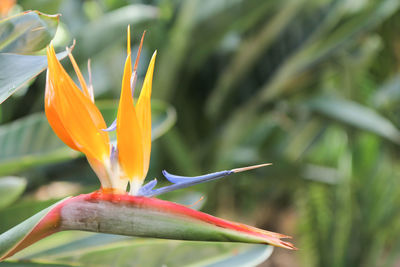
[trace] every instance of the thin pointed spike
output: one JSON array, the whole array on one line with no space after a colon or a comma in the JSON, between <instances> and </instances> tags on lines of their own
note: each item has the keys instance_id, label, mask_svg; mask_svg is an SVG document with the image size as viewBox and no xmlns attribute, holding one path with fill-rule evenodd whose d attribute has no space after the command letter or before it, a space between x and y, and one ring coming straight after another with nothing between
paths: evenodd
<instances>
[{"instance_id":1,"label":"thin pointed spike","mask_svg":"<svg viewBox=\"0 0 400 267\"><path fill-rule=\"evenodd\" d=\"M92 100L93 103L94 101L94 92L92 80L91 65L91 61L92 60L88 59L88 66L87 64L89 79L88 91L90 96Z\"/></svg>"},{"instance_id":2,"label":"thin pointed spike","mask_svg":"<svg viewBox=\"0 0 400 267\"><path fill-rule=\"evenodd\" d=\"M128 25L127 30L127 54L130 55L131 53L131 40L130 35L131 37L130 30L130 25Z\"/></svg>"},{"instance_id":3,"label":"thin pointed spike","mask_svg":"<svg viewBox=\"0 0 400 267\"><path fill-rule=\"evenodd\" d=\"M183 205L189 208L191 208L198 204L199 203L203 200L204 200L204 196L201 196L197 201L192 204L188 205Z\"/></svg>"},{"instance_id":4,"label":"thin pointed spike","mask_svg":"<svg viewBox=\"0 0 400 267\"><path fill-rule=\"evenodd\" d=\"M83 92L87 97L91 98L91 96L87 85L79 68L71 52L71 49L67 47L66 49L68 53L68 56L71 62L77 76ZM73 45L74 46L75 44L75 39Z\"/></svg>"},{"instance_id":5,"label":"thin pointed spike","mask_svg":"<svg viewBox=\"0 0 400 267\"><path fill-rule=\"evenodd\" d=\"M246 171L259 168L272 165L272 163L265 163L263 164L256 165L245 167L232 169L231 171L235 173L243 172Z\"/></svg>"},{"instance_id":6,"label":"thin pointed spike","mask_svg":"<svg viewBox=\"0 0 400 267\"><path fill-rule=\"evenodd\" d=\"M142 48L144 37L146 33L146 30L145 30L142 35L140 44L138 50L134 66L133 71L134 69L134 73L137 69L137 67L139 60Z\"/></svg>"}]
</instances>

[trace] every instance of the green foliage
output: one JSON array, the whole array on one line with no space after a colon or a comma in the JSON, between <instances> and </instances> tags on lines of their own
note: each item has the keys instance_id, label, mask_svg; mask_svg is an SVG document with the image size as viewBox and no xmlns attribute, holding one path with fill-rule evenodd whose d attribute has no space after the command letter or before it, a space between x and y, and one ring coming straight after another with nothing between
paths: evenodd
<instances>
[{"instance_id":1,"label":"green foliage","mask_svg":"<svg viewBox=\"0 0 400 267\"><path fill-rule=\"evenodd\" d=\"M363 106L354 102L328 97L317 97L309 100L309 106L311 110L354 127L360 128L360 129L373 132L397 144L400 144L400 131L387 119L379 115L372 109Z\"/></svg>"},{"instance_id":2,"label":"green foliage","mask_svg":"<svg viewBox=\"0 0 400 267\"><path fill-rule=\"evenodd\" d=\"M0 235L0 257L4 256L11 252L12 252L13 248L17 246L20 242L24 240L26 237L40 221L41 219L45 217L48 213L56 204L47 208L36 214L27 220L16 226L10 230Z\"/></svg>"},{"instance_id":3,"label":"green foliage","mask_svg":"<svg viewBox=\"0 0 400 267\"><path fill-rule=\"evenodd\" d=\"M76 52L77 56L87 57L91 57L97 53L101 52L104 49L115 43L115 40L122 39L126 36L119 34L125 30L128 24L132 24L136 33L139 29L143 29L143 25L157 18L158 14L158 11L156 7L144 5L129 5L107 13L97 19L93 22L89 23L80 29L78 34L75 37L78 44Z\"/></svg>"},{"instance_id":4,"label":"green foliage","mask_svg":"<svg viewBox=\"0 0 400 267\"><path fill-rule=\"evenodd\" d=\"M380 148L380 142L375 136L363 134L354 144L346 144L354 149L345 148L341 153L335 186L312 183L301 189L298 196L299 209L302 214L300 222L300 230L302 234L302 244L305 249L302 254L305 266L392 266L393 256L398 253L398 240L396 236L400 235L398 224L398 214L400 210L398 167L392 168L387 164L391 164L389 159L385 159L384 152Z\"/></svg>"},{"instance_id":5,"label":"green foliage","mask_svg":"<svg viewBox=\"0 0 400 267\"><path fill-rule=\"evenodd\" d=\"M52 16L43 14L37 11L28 11L0 21L0 53L15 53L22 54L33 53L45 48L54 36L58 25L59 15L54 15Z\"/></svg>"},{"instance_id":6,"label":"green foliage","mask_svg":"<svg viewBox=\"0 0 400 267\"><path fill-rule=\"evenodd\" d=\"M59 19L58 15L51 16L43 14L37 11L28 11L9 18L4 19L0 21L0 67L1 71L0 78L0 104L10 96L43 71L47 66L47 60L45 56L29 55L24 55L34 53L39 51L49 44L53 38L57 29ZM57 58L61 59L67 56L66 52L57 54Z\"/></svg>"},{"instance_id":7,"label":"green foliage","mask_svg":"<svg viewBox=\"0 0 400 267\"><path fill-rule=\"evenodd\" d=\"M47 66L47 60L45 56L22 55L16 54L0 53L0 67L2 70L0 82L0 103L4 101L19 89L20 89L27 83L33 79L43 71ZM67 56L67 52L57 53L57 58L61 59Z\"/></svg>"},{"instance_id":8,"label":"green foliage","mask_svg":"<svg viewBox=\"0 0 400 267\"><path fill-rule=\"evenodd\" d=\"M83 265L89 265L118 264L118 266L158 266L164 264L168 266L244 266L253 266L266 260L271 254L273 248L266 246L257 246L235 245L227 243L223 244L211 244L199 242L175 242L159 240L138 240L116 244L105 248L101 248L96 251L89 251L76 257L77 253L73 253L71 258L65 257L60 259L61 263L63 261L69 262L74 261ZM115 255L118 255L118 261L115 262ZM139 257L142 255L148 255L148 257ZM196 250L196 255L191 253ZM190 252L190 257L187 256Z\"/></svg>"},{"instance_id":9,"label":"green foliage","mask_svg":"<svg viewBox=\"0 0 400 267\"><path fill-rule=\"evenodd\" d=\"M39 262L58 264L62 264L71 263L76 265L95 266L106 266L114 264L118 264L118 266L158 266L164 264L171 266L234 266L253 266L266 260L272 254L272 247L261 245L250 245L223 243L214 243L196 242L146 239L140 238L134 238L114 235L96 234L92 234L86 233L84 238L79 232L62 232L58 236L53 236L42 242L35 248L30 248L23 252L20 257L13 259L14 264L31 259L35 259ZM149 255L149 257L141 257L141 255ZM195 255L191 254L192 251L196 251Z\"/></svg>"},{"instance_id":10,"label":"green foliage","mask_svg":"<svg viewBox=\"0 0 400 267\"><path fill-rule=\"evenodd\" d=\"M22 178L18 177L14 177L10 176L11 177L4 177L0 178L0 210L8 206L18 199L24 191L26 186L26 180Z\"/></svg>"}]
</instances>

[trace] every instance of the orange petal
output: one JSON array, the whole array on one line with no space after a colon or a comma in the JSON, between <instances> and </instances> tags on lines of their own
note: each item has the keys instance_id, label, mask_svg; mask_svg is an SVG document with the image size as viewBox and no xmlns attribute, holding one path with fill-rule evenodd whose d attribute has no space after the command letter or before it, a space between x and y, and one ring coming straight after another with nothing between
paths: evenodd
<instances>
[{"instance_id":1,"label":"orange petal","mask_svg":"<svg viewBox=\"0 0 400 267\"><path fill-rule=\"evenodd\" d=\"M53 86L50 84L48 76L49 76L49 71L47 70L46 78L45 99L45 113L49 123L58 137L66 144L70 147L75 150L79 150L75 143L70 136L64 127L64 125L59 121L61 121L55 109L55 107L54 100L55 102L54 96L55 94Z\"/></svg>"},{"instance_id":2,"label":"orange petal","mask_svg":"<svg viewBox=\"0 0 400 267\"><path fill-rule=\"evenodd\" d=\"M152 83L154 70L155 60L157 53L158 52L154 52L149 65L138 101L135 108L137 113L138 122L141 129L143 141L143 152L144 176L146 176L149 168L150 157L151 151L151 103L150 101L152 89Z\"/></svg>"},{"instance_id":3,"label":"orange petal","mask_svg":"<svg viewBox=\"0 0 400 267\"><path fill-rule=\"evenodd\" d=\"M138 122L131 92L130 82L132 70L131 61L131 56L129 53L125 63L124 73L123 76L121 93L117 117L117 134L118 156L120 165L125 174L130 180L142 181L144 180L143 171L143 148L141 131Z\"/></svg>"},{"instance_id":4,"label":"orange petal","mask_svg":"<svg viewBox=\"0 0 400 267\"><path fill-rule=\"evenodd\" d=\"M71 62L76 73L81 86L83 92L87 97L93 101L92 95L90 93L88 89L88 87L78 66L72 54L70 52L68 55Z\"/></svg>"},{"instance_id":5,"label":"orange petal","mask_svg":"<svg viewBox=\"0 0 400 267\"><path fill-rule=\"evenodd\" d=\"M68 145L72 148L82 152L88 156L103 162L105 157L109 157L109 139L107 133L101 130L107 127L100 112L87 96L85 96L68 75L56 57L53 46L47 47L48 69L48 84L45 98L46 102L45 104L46 114L49 119L49 123L58 136Z\"/></svg>"}]
</instances>

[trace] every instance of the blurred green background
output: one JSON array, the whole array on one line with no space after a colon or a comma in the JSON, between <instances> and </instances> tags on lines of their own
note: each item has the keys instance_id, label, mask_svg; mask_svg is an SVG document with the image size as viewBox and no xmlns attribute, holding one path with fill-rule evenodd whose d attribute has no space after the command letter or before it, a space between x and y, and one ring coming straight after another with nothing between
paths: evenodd
<instances>
[{"instance_id":1,"label":"blurred green background","mask_svg":"<svg viewBox=\"0 0 400 267\"><path fill-rule=\"evenodd\" d=\"M400 36L400 2L396 0L196 0L179 1L175 0L20 0L11 12L34 9L49 14L62 14L54 42L57 51L62 51L75 40L74 56L86 76L87 60L91 58L93 83L97 101L106 109L110 107L110 99L118 99L124 59L126 55L126 25L131 24L134 54L143 31L147 30L139 68L139 78L143 79L150 57L154 50L158 50L153 89L156 108L164 134L153 143L149 180L156 177L162 182L161 169L188 176L271 161L273 166L240 174L217 181L168 194L162 197L178 201L190 193L190 201L204 195L202 210L224 218L291 235L295 244L300 250L296 252L277 249L263 266L396 266L400 263ZM4 176L12 175L24 178L0 178L0 184L18 183L16 197L0 193L0 233L4 231L41 209L63 197L97 189L100 184L84 159L56 141L42 116L34 113L43 111L45 73L42 73L1 105L0 148L0 173ZM64 66L71 71L69 60L63 60Z\"/></svg>"}]
</instances>

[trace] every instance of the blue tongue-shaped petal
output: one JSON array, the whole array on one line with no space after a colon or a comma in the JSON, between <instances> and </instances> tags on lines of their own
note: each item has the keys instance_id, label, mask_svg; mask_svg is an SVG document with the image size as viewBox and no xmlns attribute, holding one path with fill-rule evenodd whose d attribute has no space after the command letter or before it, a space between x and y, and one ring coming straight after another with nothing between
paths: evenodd
<instances>
[{"instance_id":1,"label":"blue tongue-shaped petal","mask_svg":"<svg viewBox=\"0 0 400 267\"><path fill-rule=\"evenodd\" d=\"M110 132L116 130L117 119L116 118L108 128L102 130L105 131Z\"/></svg>"},{"instance_id":2,"label":"blue tongue-shaped petal","mask_svg":"<svg viewBox=\"0 0 400 267\"><path fill-rule=\"evenodd\" d=\"M165 170L162 171L162 172L165 178L171 182L171 183L178 184L187 183L196 184L200 182L204 182L223 177L231 174L234 173L232 170L228 170L217 172L212 173L204 175L191 177L182 176L174 175L169 173Z\"/></svg>"},{"instance_id":3,"label":"blue tongue-shaped petal","mask_svg":"<svg viewBox=\"0 0 400 267\"><path fill-rule=\"evenodd\" d=\"M153 179L153 180L149 182L145 185L141 187L138 194L142 196L146 196L150 194L151 196L151 191L152 193L154 187L155 187L157 183L157 179Z\"/></svg>"},{"instance_id":4,"label":"blue tongue-shaped petal","mask_svg":"<svg viewBox=\"0 0 400 267\"><path fill-rule=\"evenodd\" d=\"M179 189L185 188L194 185L214 180L236 173L258 168L266 166L271 165L270 163L263 164L257 165L241 168L216 172L204 175L191 177L181 176L171 174L164 170L162 172L166 179L174 184L156 189L153 189L157 182L154 180L148 183L141 188L138 194L142 196L150 197L158 195Z\"/></svg>"}]
</instances>

